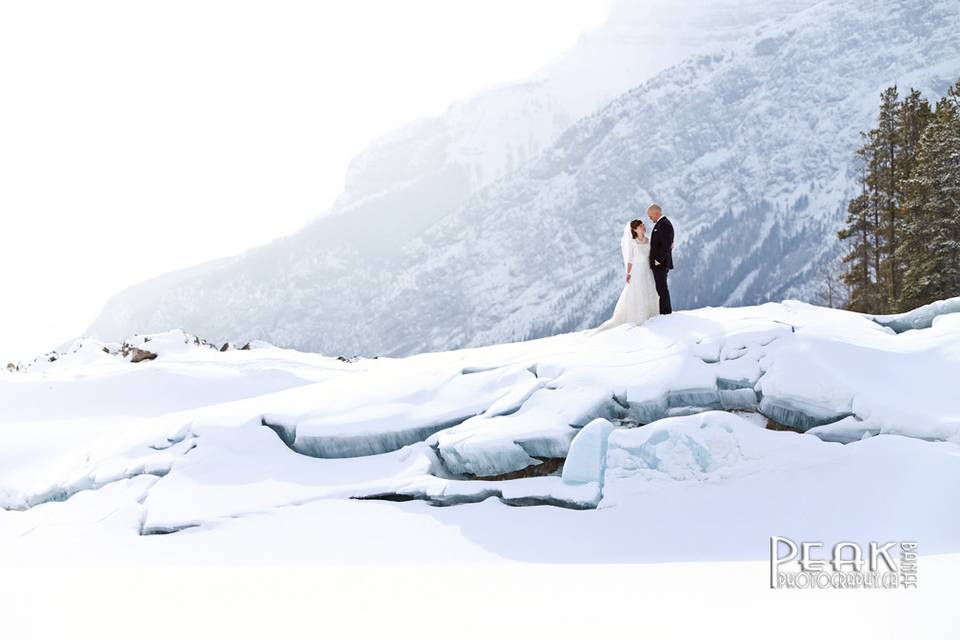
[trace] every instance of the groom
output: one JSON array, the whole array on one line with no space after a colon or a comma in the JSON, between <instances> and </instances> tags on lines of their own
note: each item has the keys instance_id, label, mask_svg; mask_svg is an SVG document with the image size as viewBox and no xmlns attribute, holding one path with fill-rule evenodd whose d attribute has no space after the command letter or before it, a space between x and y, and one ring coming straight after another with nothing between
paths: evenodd
<instances>
[{"instance_id":1,"label":"groom","mask_svg":"<svg viewBox=\"0 0 960 640\"><path fill-rule=\"evenodd\" d=\"M673 268L672 251L674 240L674 230L669 220L663 216L662 207L656 203L652 203L647 209L647 215L654 224L650 238L650 249L649 256L650 266L653 272L656 290L659 296L659 310L661 315L671 314L672 310L670 296L667 281L668 271Z\"/></svg>"}]
</instances>

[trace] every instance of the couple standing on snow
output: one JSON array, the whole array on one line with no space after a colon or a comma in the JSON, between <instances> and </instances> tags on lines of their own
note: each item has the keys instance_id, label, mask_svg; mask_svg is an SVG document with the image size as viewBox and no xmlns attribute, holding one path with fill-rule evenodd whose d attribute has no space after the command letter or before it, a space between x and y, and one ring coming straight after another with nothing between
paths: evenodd
<instances>
[{"instance_id":1,"label":"couple standing on snow","mask_svg":"<svg viewBox=\"0 0 960 640\"><path fill-rule=\"evenodd\" d=\"M645 224L641 219L633 219L625 226L621 240L621 249L626 272L626 282L611 318L597 329L602 330L626 323L641 324L652 316L670 314L672 309L667 280L668 272L673 268L672 251L674 243L674 232L671 222L665 217L659 204L653 203L648 206L646 213L653 225L648 239Z\"/></svg>"}]
</instances>

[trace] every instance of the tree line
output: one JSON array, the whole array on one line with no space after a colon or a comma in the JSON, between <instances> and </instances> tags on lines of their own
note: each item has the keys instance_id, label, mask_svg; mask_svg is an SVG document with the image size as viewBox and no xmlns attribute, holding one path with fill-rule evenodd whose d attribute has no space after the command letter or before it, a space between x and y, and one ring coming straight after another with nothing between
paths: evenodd
<instances>
[{"instance_id":1,"label":"tree line","mask_svg":"<svg viewBox=\"0 0 960 640\"><path fill-rule=\"evenodd\" d=\"M901 99L895 85L882 92L877 127L862 133L862 146L855 152L859 162L859 194L849 202L845 224L837 235L844 245L842 281L846 289L846 309L874 313L893 313L908 310L936 300L960 295L960 84L960 80L933 106L915 89Z\"/></svg>"}]
</instances>

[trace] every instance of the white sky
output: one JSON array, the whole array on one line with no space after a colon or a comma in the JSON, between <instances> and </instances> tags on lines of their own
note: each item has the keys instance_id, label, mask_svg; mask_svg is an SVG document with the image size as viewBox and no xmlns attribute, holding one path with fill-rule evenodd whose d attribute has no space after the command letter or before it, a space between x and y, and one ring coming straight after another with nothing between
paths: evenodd
<instances>
[{"instance_id":1,"label":"white sky","mask_svg":"<svg viewBox=\"0 0 960 640\"><path fill-rule=\"evenodd\" d=\"M413 118L442 112L449 103L497 82L522 79L573 44L581 31L603 21L609 6L607 0L349 0L341 2L7 2L0 4L0 275L0 361L31 358L81 333L94 318L108 297L123 288L167 271L237 252L293 232L328 207L341 189L347 162L372 139Z\"/></svg>"}]
</instances>

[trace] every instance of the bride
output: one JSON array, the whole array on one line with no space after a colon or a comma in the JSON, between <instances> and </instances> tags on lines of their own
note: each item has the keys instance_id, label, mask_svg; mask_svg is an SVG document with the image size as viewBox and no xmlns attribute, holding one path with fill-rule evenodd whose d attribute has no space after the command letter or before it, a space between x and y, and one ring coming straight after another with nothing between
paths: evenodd
<instances>
[{"instance_id":1,"label":"bride","mask_svg":"<svg viewBox=\"0 0 960 640\"><path fill-rule=\"evenodd\" d=\"M626 272L626 283L618 300L612 317L598 327L596 331L602 331L626 323L641 324L651 317L659 314L659 297L656 291L652 270L649 265L649 256L650 246L643 221L635 218L625 226L621 241L621 249Z\"/></svg>"}]
</instances>

